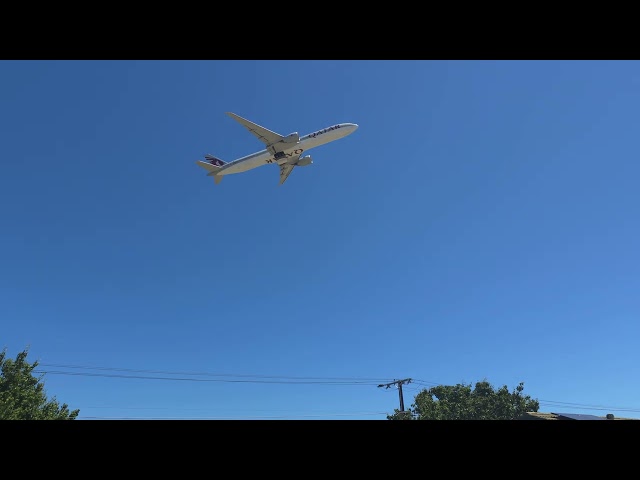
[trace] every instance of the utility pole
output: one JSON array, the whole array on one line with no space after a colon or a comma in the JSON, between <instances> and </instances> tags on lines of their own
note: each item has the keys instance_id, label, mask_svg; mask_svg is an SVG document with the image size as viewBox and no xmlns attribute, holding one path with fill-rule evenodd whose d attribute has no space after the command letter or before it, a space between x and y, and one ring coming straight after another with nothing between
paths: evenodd
<instances>
[{"instance_id":1,"label":"utility pole","mask_svg":"<svg viewBox=\"0 0 640 480\"><path fill-rule=\"evenodd\" d=\"M394 385L398 385L399 394L400 408L400 412L404 412L404 402L403 398L402 385L410 383L412 379L410 378L405 378L407 379L397 380L386 384L382 384L378 385L379 388L384 387L388 389L389 388Z\"/></svg>"}]
</instances>

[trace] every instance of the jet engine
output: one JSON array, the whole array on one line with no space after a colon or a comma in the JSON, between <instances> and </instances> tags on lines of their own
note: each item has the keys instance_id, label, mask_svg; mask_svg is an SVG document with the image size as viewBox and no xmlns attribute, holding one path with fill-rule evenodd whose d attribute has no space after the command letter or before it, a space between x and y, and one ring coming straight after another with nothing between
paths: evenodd
<instances>
[{"instance_id":1,"label":"jet engine","mask_svg":"<svg viewBox=\"0 0 640 480\"><path fill-rule=\"evenodd\" d=\"M298 132L293 132L286 136L283 140L284 143L291 144L298 144L299 142L299 136Z\"/></svg>"},{"instance_id":2,"label":"jet engine","mask_svg":"<svg viewBox=\"0 0 640 480\"><path fill-rule=\"evenodd\" d=\"M297 163L296 162L296 166L301 166L299 167L311 165L313 163L312 156L311 158L310 154L299 159Z\"/></svg>"}]
</instances>

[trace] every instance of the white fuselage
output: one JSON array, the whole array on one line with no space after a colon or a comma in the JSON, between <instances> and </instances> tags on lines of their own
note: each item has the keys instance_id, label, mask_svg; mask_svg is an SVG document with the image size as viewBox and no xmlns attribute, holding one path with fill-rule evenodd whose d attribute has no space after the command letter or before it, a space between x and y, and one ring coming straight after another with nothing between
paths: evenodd
<instances>
[{"instance_id":1,"label":"white fuselage","mask_svg":"<svg viewBox=\"0 0 640 480\"><path fill-rule=\"evenodd\" d=\"M215 174L219 176L244 172L268 164L284 164L293 156L301 157L303 153L313 148L336 140L344 137L354 132L359 126L352 123L341 123L309 134L299 138L299 142L295 143L283 150L284 157L276 159L270 151L266 149L237 159L226 164Z\"/></svg>"}]
</instances>

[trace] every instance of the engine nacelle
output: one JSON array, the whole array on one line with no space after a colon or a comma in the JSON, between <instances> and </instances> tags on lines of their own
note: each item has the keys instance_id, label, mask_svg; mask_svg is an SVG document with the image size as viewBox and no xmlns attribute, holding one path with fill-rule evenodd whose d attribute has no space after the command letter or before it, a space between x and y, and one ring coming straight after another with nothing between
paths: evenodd
<instances>
[{"instance_id":1,"label":"engine nacelle","mask_svg":"<svg viewBox=\"0 0 640 480\"><path fill-rule=\"evenodd\" d=\"M284 143L291 144L295 144L299 143L299 136L298 132L293 132L286 136L283 140Z\"/></svg>"},{"instance_id":2,"label":"engine nacelle","mask_svg":"<svg viewBox=\"0 0 640 480\"><path fill-rule=\"evenodd\" d=\"M299 167L311 165L313 163L312 156L311 158L310 154L299 159L297 163L296 162L296 166L301 166Z\"/></svg>"}]
</instances>

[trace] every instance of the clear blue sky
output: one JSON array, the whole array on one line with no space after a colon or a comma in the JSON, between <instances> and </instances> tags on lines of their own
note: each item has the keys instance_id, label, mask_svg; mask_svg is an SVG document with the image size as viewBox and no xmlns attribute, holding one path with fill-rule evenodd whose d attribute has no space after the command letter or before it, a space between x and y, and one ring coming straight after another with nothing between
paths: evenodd
<instances>
[{"instance_id":1,"label":"clear blue sky","mask_svg":"<svg viewBox=\"0 0 640 480\"><path fill-rule=\"evenodd\" d=\"M4 61L0 63L1 176L0 345L12 356L29 345L29 360L40 360L47 393L81 411L79 418L286 418L383 419L399 405L397 390L376 387L380 382L410 377L415 383L404 388L407 407L421 386L489 380L494 386L525 384L525 392L542 401L540 411L640 416L639 370L640 254L639 178L640 70L639 62L501 61ZM314 165L296 169L283 186L278 186L278 167L268 165L215 184L195 162L208 152L228 161L259 150L264 146L224 112L231 111L279 133L307 133L340 122L356 122L360 128L348 137L313 150Z\"/></svg>"}]
</instances>

